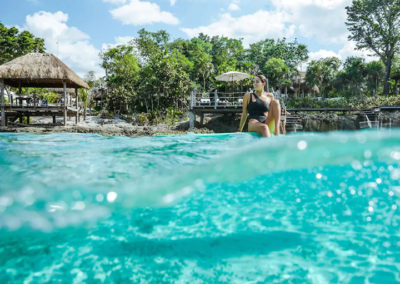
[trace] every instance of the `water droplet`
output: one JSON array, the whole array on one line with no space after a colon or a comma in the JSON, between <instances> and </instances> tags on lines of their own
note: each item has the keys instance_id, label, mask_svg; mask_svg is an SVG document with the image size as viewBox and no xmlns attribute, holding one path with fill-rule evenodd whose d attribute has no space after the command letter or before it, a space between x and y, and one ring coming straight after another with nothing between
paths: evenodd
<instances>
[{"instance_id":1,"label":"water droplet","mask_svg":"<svg viewBox=\"0 0 400 284\"><path fill-rule=\"evenodd\" d=\"M99 202L103 202L104 201L104 197L102 193L101 195L100 193L96 195L96 200Z\"/></svg>"},{"instance_id":2,"label":"water droplet","mask_svg":"<svg viewBox=\"0 0 400 284\"><path fill-rule=\"evenodd\" d=\"M317 172L316 177L317 179L321 179L322 178L322 174L318 173Z\"/></svg>"},{"instance_id":3,"label":"water droplet","mask_svg":"<svg viewBox=\"0 0 400 284\"><path fill-rule=\"evenodd\" d=\"M352 212L349 208L348 210L344 211L344 215L349 216L353 215L352 214Z\"/></svg>"},{"instance_id":4,"label":"water droplet","mask_svg":"<svg viewBox=\"0 0 400 284\"><path fill-rule=\"evenodd\" d=\"M355 160L351 162L351 165L354 170L360 170L362 169L362 165L361 164L358 160Z\"/></svg>"},{"instance_id":5,"label":"water droplet","mask_svg":"<svg viewBox=\"0 0 400 284\"><path fill-rule=\"evenodd\" d=\"M367 160L368 159L372 157L372 152L370 150L366 150L365 152L364 150L364 156Z\"/></svg>"},{"instance_id":6,"label":"water droplet","mask_svg":"<svg viewBox=\"0 0 400 284\"><path fill-rule=\"evenodd\" d=\"M396 180L400 178L400 170L398 169L393 169L391 172L391 179Z\"/></svg>"},{"instance_id":7,"label":"water droplet","mask_svg":"<svg viewBox=\"0 0 400 284\"><path fill-rule=\"evenodd\" d=\"M372 206L370 206L369 208L368 206L368 211L371 212L375 211L374 210Z\"/></svg>"},{"instance_id":8,"label":"water droplet","mask_svg":"<svg viewBox=\"0 0 400 284\"><path fill-rule=\"evenodd\" d=\"M376 179L376 183L379 184L383 183L382 182L382 180L383 179L380 178Z\"/></svg>"},{"instance_id":9,"label":"water droplet","mask_svg":"<svg viewBox=\"0 0 400 284\"><path fill-rule=\"evenodd\" d=\"M392 210L396 210L397 209L397 205L392 205L391 209L392 207Z\"/></svg>"},{"instance_id":10,"label":"water droplet","mask_svg":"<svg viewBox=\"0 0 400 284\"><path fill-rule=\"evenodd\" d=\"M372 220L371 217L367 217L366 220L369 222Z\"/></svg>"},{"instance_id":11,"label":"water droplet","mask_svg":"<svg viewBox=\"0 0 400 284\"><path fill-rule=\"evenodd\" d=\"M300 140L297 144L297 148L300 150L305 150L307 147L307 142L303 140Z\"/></svg>"},{"instance_id":12,"label":"water droplet","mask_svg":"<svg viewBox=\"0 0 400 284\"><path fill-rule=\"evenodd\" d=\"M108 192L107 197L107 201L111 203L113 203L116 199L118 196L119 195L115 192Z\"/></svg>"},{"instance_id":13,"label":"water droplet","mask_svg":"<svg viewBox=\"0 0 400 284\"><path fill-rule=\"evenodd\" d=\"M296 200L297 203L300 203L301 201L300 197L299 199L298 197Z\"/></svg>"},{"instance_id":14,"label":"water droplet","mask_svg":"<svg viewBox=\"0 0 400 284\"><path fill-rule=\"evenodd\" d=\"M163 197L163 202L167 204L171 203L173 202L175 198L173 194L168 194Z\"/></svg>"},{"instance_id":15,"label":"water droplet","mask_svg":"<svg viewBox=\"0 0 400 284\"><path fill-rule=\"evenodd\" d=\"M394 151L392 151L390 155L391 155L391 157L395 160L400 160L400 152Z\"/></svg>"},{"instance_id":16,"label":"water droplet","mask_svg":"<svg viewBox=\"0 0 400 284\"><path fill-rule=\"evenodd\" d=\"M329 191L327 194L329 198L330 197L331 198L333 196L332 192Z\"/></svg>"},{"instance_id":17,"label":"water droplet","mask_svg":"<svg viewBox=\"0 0 400 284\"><path fill-rule=\"evenodd\" d=\"M67 209L67 204L64 202L57 202L55 203L48 203L46 207L47 207L47 211L51 213L58 211L66 211Z\"/></svg>"}]
</instances>

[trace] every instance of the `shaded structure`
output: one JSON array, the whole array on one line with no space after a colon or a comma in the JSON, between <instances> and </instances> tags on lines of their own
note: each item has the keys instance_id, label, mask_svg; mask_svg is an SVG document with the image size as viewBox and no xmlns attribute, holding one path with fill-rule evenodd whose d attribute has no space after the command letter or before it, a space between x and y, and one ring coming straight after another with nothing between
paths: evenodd
<instances>
[{"instance_id":1,"label":"shaded structure","mask_svg":"<svg viewBox=\"0 0 400 284\"><path fill-rule=\"evenodd\" d=\"M15 118L19 117L21 121L23 116L27 117L29 122L29 116L52 116L55 124L55 116L64 116L63 124L66 125L67 116L75 116L77 124L80 112L78 98L78 88L89 88L88 84L84 81L66 65L62 61L52 54L42 53L29 53L29 54L19 57L0 66L1 116L1 125L5 126L9 117ZM42 88L53 88L62 89L63 97L60 105L52 106L39 106L34 102L33 106L25 106L21 103L14 106L13 99L6 105L4 101L4 97L5 85L19 89L18 93L21 98L21 87ZM67 95L67 88L75 89L75 107L73 107L72 102Z\"/></svg>"}]
</instances>

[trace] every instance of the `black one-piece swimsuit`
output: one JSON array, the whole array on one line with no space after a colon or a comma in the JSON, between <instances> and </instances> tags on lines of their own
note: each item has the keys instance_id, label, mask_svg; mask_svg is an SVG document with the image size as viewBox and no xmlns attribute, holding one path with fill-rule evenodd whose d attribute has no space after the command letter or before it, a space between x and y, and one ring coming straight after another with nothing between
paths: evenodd
<instances>
[{"instance_id":1,"label":"black one-piece swimsuit","mask_svg":"<svg viewBox=\"0 0 400 284\"><path fill-rule=\"evenodd\" d=\"M264 113L269 111L269 104L260 99L258 96L253 93L251 95L250 93L250 98L249 102L247 106L247 110L249 114L248 118L251 119L255 119L259 121L260 122L264 122L266 121L266 117ZM252 97L253 95L256 99L255 103L254 101L253 103Z\"/></svg>"}]
</instances>

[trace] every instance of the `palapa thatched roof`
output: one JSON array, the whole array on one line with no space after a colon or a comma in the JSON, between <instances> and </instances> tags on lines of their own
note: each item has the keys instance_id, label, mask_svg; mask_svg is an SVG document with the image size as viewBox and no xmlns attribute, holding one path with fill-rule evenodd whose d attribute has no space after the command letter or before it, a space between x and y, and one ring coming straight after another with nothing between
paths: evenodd
<instances>
[{"instance_id":1,"label":"palapa thatched roof","mask_svg":"<svg viewBox=\"0 0 400 284\"><path fill-rule=\"evenodd\" d=\"M62 61L52 54L44 53L29 53L29 54L19 57L0 66L0 79L3 79L5 84L14 87L26 87L55 88L62 88L64 80L66 83L68 88L90 88L85 81L84 81L66 65Z\"/></svg>"}]
</instances>

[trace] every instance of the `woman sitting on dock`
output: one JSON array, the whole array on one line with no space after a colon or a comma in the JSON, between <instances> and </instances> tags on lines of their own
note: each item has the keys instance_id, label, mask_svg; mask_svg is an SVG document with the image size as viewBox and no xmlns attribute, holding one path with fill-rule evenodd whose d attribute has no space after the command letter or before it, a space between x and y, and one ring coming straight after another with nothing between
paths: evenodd
<instances>
[{"instance_id":1,"label":"woman sitting on dock","mask_svg":"<svg viewBox=\"0 0 400 284\"><path fill-rule=\"evenodd\" d=\"M265 92L264 90L267 80L264 75L257 75L254 80L254 91L251 93L246 93L243 98L242 111L239 128L240 133L243 129L248 115L249 116L248 129L249 132L255 132L264 137L270 137L272 134L279 135L280 121L281 113L279 101L274 99L274 94Z\"/></svg>"}]
</instances>

